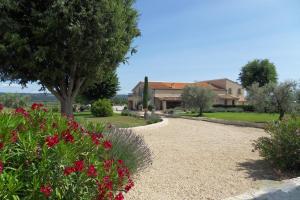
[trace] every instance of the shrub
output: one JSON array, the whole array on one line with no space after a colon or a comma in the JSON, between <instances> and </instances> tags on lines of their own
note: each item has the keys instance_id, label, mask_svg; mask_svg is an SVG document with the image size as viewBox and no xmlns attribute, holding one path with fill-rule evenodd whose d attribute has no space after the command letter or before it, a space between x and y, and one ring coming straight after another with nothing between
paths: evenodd
<instances>
[{"instance_id":1,"label":"shrub","mask_svg":"<svg viewBox=\"0 0 300 200\"><path fill-rule=\"evenodd\" d=\"M151 124L156 123L162 121L162 120L160 116L153 113L152 113L147 120L147 124Z\"/></svg>"},{"instance_id":2,"label":"shrub","mask_svg":"<svg viewBox=\"0 0 300 200\"><path fill-rule=\"evenodd\" d=\"M126 109L124 109L121 113L122 116L130 116L130 111Z\"/></svg>"},{"instance_id":3,"label":"shrub","mask_svg":"<svg viewBox=\"0 0 300 200\"><path fill-rule=\"evenodd\" d=\"M123 160L117 160L112 157L113 153L117 148L121 152L123 147L127 147L122 140L127 137L125 136L116 143L108 140L110 138L103 133L103 126L96 125L97 129L93 129L93 124L83 127L73 120L50 112L43 108L41 104L33 104L30 111L20 108L11 113L1 112L4 106L0 106L0 195L0 199L20 199L24 200L41 199L123 199L122 191L128 192L133 185L133 182L130 176L130 171L125 165ZM131 152L141 151L136 149L138 145L134 146L135 140L131 140ZM141 166L142 160L129 161L127 157L126 163L137 162ZM137 141L142 144L142 138ZM119 156L118 158L126 158L126 156Z\"/></svg>"},{"instance_id":4,"label":"shrub","mask_svg":"<svg viewBox=\"0 0 300 200\"><path fill-rule=\"evenodd\" d=\"M136 173L141 171L147 167L152 163L151 155L151 151L145 143L143 137L135 134L129 129L120 129L122 130L112 128L107 134L107 138L112 142L113 146L113 147L109 153L110 155L116 159L120 159L124 161L124 164L128 167L130 172L132 173Z\"/></svg>"},{"instance_id":5,"label":"shrub","mask_svg":"<svg viewBox=\"0 0 300 200\"><path fill-rule=\"evenodd\" d=\"M91 112L94 116L99 117L105 117L112 116L113 114L113 110L111 101L107 99L99 99L99 100L93 103L91 108Z\"/></svg>"},{"instance_id":6,"label":"shrub","mask_svg":"<svg viewBox=\"0 0 300 200\"><path fill-rule=\"evenodd\" d=\"M262 137L257 140L254 145L255 149L259 151L260 155L270 162L274 167L284 170L300 170L300 121L296 119L291 119L280 122L275 122L271 123L267 126L266 131L271 137Z\"/></svg>"}]
</instances>

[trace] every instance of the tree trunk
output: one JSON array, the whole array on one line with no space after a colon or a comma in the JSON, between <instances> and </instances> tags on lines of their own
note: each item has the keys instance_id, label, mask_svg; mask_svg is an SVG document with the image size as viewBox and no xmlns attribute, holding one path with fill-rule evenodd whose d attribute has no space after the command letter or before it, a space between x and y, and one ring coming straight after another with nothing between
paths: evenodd
<instances>
[{"instance_id":1,"label":"tree trunk","mask_svg":"<svg viewBox=\"0 0 300 200\"><path fill-rule=\"evenodd\" d=\"M201 107L199 110L199 116L198 114L199 117L203 116L203 109Z\"/></svg>"},{"instance_id":2,"label":"tree trunk","mask_svg":"<svg viewBox=\"0 0 300 200\"><path fill-rule=\"evenodd\" d=\"M73 109L72 105L73 103L72 99L68 98L67 99L63 99L60 101L61 107L61 114L66 114L64 115L71 117L69 116L73 116Z\"/></svg>"},{"instance_id":3,"label":"tree trunk","mask_svg":"<svg viewBox=\"0 0 300 200\"><path fill-rule=\"evenodd\" d=\"M280 112L279 120L282 121L283 118L285 114L285 112L281 111Z\"/></svg>"}]
</instances>

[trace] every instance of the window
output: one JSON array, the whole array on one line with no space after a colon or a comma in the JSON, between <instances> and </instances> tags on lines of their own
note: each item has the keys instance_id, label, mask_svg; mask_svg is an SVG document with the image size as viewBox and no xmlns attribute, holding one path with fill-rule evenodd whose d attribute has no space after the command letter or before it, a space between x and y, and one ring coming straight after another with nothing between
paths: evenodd
<instances>
[{"instance_id":1,"label":"window","mask_svg":"<svg viewBox=\"0 0 300 200\"><path fill-rule=\"evenodd\" d=\"M232 94L232 89L230 87L228 90L228 94Z\"/></svg>"},{"instance_id":2,"label":"window","mask_svg":"<svg viewBox=\"0 0 300 200\"><path fill-rule=\"evenodd\" d=\"M242 91L240 87L238 90L238 94L241 95L242 93Z\"/></svg>"}]
</instances>

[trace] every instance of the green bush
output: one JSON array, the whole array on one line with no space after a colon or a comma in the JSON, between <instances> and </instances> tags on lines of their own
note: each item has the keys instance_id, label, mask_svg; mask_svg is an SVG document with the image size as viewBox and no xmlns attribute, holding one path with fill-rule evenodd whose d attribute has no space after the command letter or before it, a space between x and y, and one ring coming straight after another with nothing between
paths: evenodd
<instances>
[{"instance_id":1,"label":"green bush","mask_svg":"<svg viewBox=\"0 0 300 200\"><path fill-rule=\"evenodd\" d=\"M123 191L128 192L133 185L129 170L124 163L130 163L131 166L143 166L143 160L124 156L113 157L116 148L120 152L126 152L125 148L129 149L132 153L140 151L138 144L144 144L142 139L132 139L129 146L124 140L126 136L121 137L119 130L114 130L116 132L113 143L105 133L104 126L90 124L87 126L82 126L72 119L48 112L47 109L43 109L42 104L33 104L30 110L19 108L10 113L6 112L1 112L4 106L0 105L0 199L23 199L21 200L44 199L76 199L80 200L101 199L121 199ZM142 151L149 151L144 145ZM138 138L138 136L131 135L132 138ZM124 161L118 158L124 158Z\"/></svg>"},{"instance_id":2,"label":"green bush","mask_svg":"<svg viewBox=\"0 0 300 200\"><path fill-rule=\"evenodd\" d=\"M254 145L256 150L258 150L261 156L267 160L274 166L279 169L283 170L296 171L300 171L300 121L296 119L290 119L279 122L275 122L271 123L267 126L266 131L271 137L262 137L257 140Z\"/></svg>"},{"instance_id":3,"label":"green bush","mask_svg":"<svg viewBox=\"0 0 300 200\"><path fill-rule=\"evenodd\" d=\"M160 116L153 113L152 113L147 120L147 124L152 124L157 123L163 120L161 118Z\"/></svg>"},{"instance_id":4,"label":"green bush","mask_svg":"<svg viewBox=\"0 0 300 200\"><path fill-rule=\"evenodd\" d=\"M93 103L91 107L91 112L94 116L99 117L105 117L112 116L113 114L113 110L111 101L107 99L99 99L99 100Z\"/></svg>"},{"instance_id":5,"label":"green bush","mask_svg":"<svg viewBox=\"0 0 300 200\"><path fill-rule=\"evenodd\" d=\"M123 116L130 116L130 114L131 114L129 110L125 109L121 112L122 117Z\"/></svg>"}]
</instances>

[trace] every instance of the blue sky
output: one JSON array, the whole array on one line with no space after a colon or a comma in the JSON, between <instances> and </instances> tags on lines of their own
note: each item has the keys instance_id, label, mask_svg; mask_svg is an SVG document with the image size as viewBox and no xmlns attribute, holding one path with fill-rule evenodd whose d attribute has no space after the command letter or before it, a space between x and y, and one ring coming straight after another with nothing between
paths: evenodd
<instances>
[{"instance_id":1,"label":"blue sky","mask_svg":"<svg viewBox=\"0 0 300 200\"><path fill-rule=\"evenodd\" d=\"M291 79L300 80L300 0L162 0L137 0L136 6L140 13L139 26L143 35L134 42L139 52L131 57L128 64L120 66L118 70L121 86L120 94L127 94L146 74L150 81L167 81L190 82L224 77L237 80L241 67L251 60L268 58L276 65L280 81ZM0 91L9 92L21 92L20 88L17 84L12 87L0 83ZM37 92L39 87L33 84L26 88L24 92Z\"/></svg>"}]
</instances>

